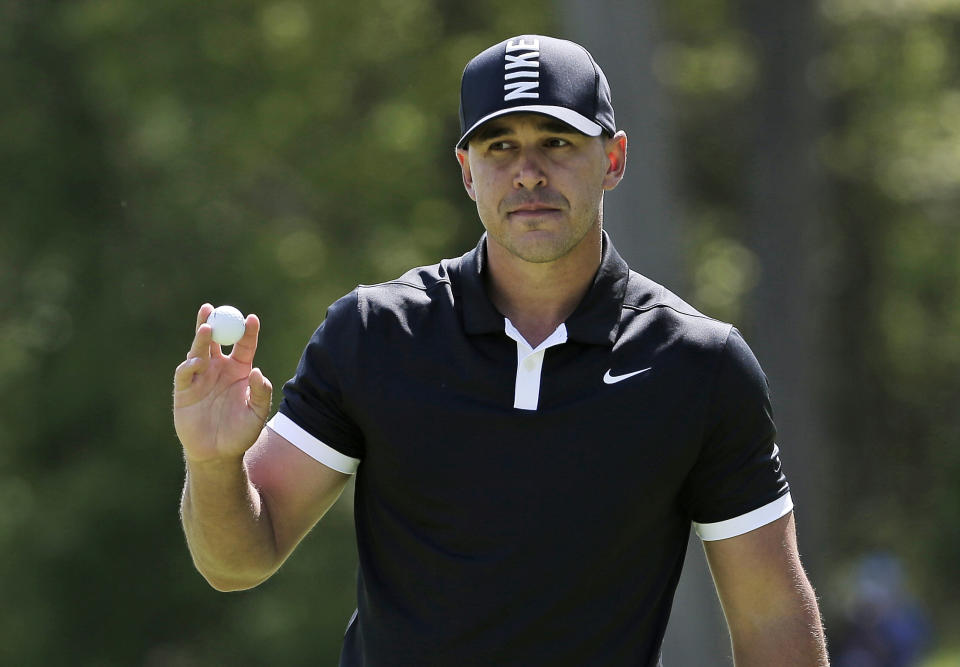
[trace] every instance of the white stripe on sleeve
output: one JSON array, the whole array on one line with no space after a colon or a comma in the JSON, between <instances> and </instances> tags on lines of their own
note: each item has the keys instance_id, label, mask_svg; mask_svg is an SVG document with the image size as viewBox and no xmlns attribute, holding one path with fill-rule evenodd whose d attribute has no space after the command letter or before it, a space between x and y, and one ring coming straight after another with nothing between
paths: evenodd
<instances>
[{"instance_id":1,"label":"white stripe on sleeve","mask_svg":"<svg viewBox=\"0 0 960 667\"><path fill-rule=\"evenodd\" d=\"M739 516L723 521L711 523L702 523L692 522L697 534L703 541L712 541L730 538L749 532L774 521L789 513L794 506L789 492L768 504Z\"/></svg>"},{"instance_id":2,"label":"white stripe on sleeve","mask_svg":"<svg viewBox=\"0 0 960 667\"><path fill-rule=\"evenodd\" d=\"M359 466L360 460L343 454L313 436L284 414L278 412L269 421L266 426L290 442L299 449L314 459L330 468L346 474L354 474Z\"/></svg>"}]
</instances>

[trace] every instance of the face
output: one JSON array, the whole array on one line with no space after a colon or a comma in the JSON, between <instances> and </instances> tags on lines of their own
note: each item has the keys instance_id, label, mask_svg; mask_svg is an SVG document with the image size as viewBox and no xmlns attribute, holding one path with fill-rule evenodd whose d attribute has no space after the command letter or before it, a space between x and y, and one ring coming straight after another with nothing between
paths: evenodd
<instances>
[{"instance_id":1,"label":"face","mask_svg":"<svg viewBox=\"0 0 960 667\"><path fill-rule=\"evenodd\" d=\"M551 262L565 256L578 247L588 235L600 233L603 192L616 186L622 176L626 153L626 136L620 132L612 138L587 136L558 120L538 114L510 114L485 123L475 132L466 149L457 151L466 190L477 205L479 216L488 234L488 242L496 244L516 258L533 263Z\"/></svg>"}]
</instances>

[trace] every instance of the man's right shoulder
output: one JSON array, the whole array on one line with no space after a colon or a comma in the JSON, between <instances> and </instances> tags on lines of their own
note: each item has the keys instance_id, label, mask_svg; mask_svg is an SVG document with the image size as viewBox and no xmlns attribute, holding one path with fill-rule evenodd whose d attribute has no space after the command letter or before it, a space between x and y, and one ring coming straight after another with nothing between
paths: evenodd
<instances>
[{"instance_id":1,"label":"man's right shoulder","mask_svg":"<svg viewBox=\"0 0 960 667\"><path fill-rule=\"evenodd\" d=\"M432 311L437 308L454 308L457 277L461 269L462 257L450 259L444 259L434 264L412 268L397 278L376 284L361 284L332 305L327 318L357 314L364 327L381 318L405 320L419 312Z\"/></svg>"},{"instance_id":2,"label":"man's right shoulder","mask_svg":"<svg viewBox=\"0 0 960 667\"><path fill-rule=\"evenodd\" d=\"M379 298L390 295L409 291L422 293L427 292L439 286L449 286L451 282L448 267L451 262L459 264L460 258L454 259L444 259L435 264L416 267L409 270L402 275L392 280L374 284L360 284L355 290L366 298Z\"/></svg>"}]
</instances>

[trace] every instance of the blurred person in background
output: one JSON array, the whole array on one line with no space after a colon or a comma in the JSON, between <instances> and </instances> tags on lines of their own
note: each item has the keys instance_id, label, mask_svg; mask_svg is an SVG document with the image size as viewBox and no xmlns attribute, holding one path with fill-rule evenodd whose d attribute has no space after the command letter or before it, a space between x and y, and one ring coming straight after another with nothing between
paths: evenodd
<instances>
[{"instance_id":1,"label":"blurred person in background","mask_svg":"<svg viewBox=\"0 0 960 667\"><path fill-rule=\"evenodd\" d=\"M930 625L926 614L905 589L902 566L897 558L889 553L879 552L866 555L859 563L849 583L850 589L844 626L838 629L834 665L838 667L916 667L930 644Z\"/></svg>"}]
</instances>

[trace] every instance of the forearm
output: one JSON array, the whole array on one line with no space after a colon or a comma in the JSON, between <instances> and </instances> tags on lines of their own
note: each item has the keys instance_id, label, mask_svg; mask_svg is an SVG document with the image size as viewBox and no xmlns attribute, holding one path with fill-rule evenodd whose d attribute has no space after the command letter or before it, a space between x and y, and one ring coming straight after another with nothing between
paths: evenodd
<instances>
[{"instance_id":1,"label":"forearm","mask_svg":"<svg viewBox=\"0 0 960 667\"><path fill-rule=\"evenodd\" d=\"M259 584L276 570L280 561L268 511L261 496L249 480L242 459L231 459L227 461L212 461L198 464L187 462L185 484L181 504L181 515L184 531L195 566L213 587L222 591L246 589Z\"/></svg>"},{"instance_id":2,"label":"forearm","mask_svg":"<svg viewBox=\"0 0 960 667\"><path fill-rule=\"evenodd\" d=\"M787 667L825 667L829 664L823 628L814 591L801 572L802 580L797 582L796 604L774 613L769 613L750 619L742 619L737 623L730 625L735 667L765 667L772 665Z\"/></svg>"}]
</instances>

